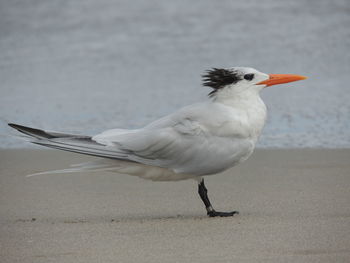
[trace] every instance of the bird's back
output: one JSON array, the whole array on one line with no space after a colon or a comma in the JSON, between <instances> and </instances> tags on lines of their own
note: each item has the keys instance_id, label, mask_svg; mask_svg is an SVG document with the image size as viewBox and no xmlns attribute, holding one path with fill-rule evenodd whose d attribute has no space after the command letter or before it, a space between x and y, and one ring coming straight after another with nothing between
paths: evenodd
<instances>
[{"instance_id":1,"label":"bird's back","mask_svg":"<svg viewBox=\"0 0 350 263\"><path fill-rule=\"evenodd\" d=\"M105 143L129 154L129 159L143 164L165 168L169 169L176 173L198 175L205 175L214 174L225 170L247 159L253 152L257 136L254 130L256 125L250 124L250 117L251 113L247 112L239 107L229 106L219 102L212 101L208 101L187 106L172 114L164 117L146 126L145 128L131 131L123 130L112 130L93 137L93 139L100 143Z\"/></svg>"}]
</instances>

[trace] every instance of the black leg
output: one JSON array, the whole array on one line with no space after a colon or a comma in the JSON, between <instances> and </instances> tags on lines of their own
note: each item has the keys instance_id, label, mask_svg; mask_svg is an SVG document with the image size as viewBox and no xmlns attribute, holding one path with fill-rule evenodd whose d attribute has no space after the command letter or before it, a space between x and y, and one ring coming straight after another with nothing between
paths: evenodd
<instances>
[{"instance_id":1,"label":"black leg","mask_svg":"<svg viewBox=\"0 0 350 263\"><path fill-rule=\"evenodd\" d=\"M215 216L226 217L232 216L239 213L237 212L239 211L225 212L218 212L214 210L211 204L207 194L207 188L206 188L204 183L204 179L203 179L199 182L198 187L198 192L202 200L205 205L207 211L207 215L210 217L217 217Z\"/></svg>"}]
</instances>

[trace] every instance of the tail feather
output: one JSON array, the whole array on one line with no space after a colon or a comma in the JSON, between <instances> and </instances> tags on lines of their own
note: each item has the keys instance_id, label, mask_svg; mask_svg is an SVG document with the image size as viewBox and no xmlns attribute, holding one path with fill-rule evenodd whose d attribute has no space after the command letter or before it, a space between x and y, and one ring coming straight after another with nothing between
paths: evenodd
<instances>
[{"instance_id":1,"label":"tail feather","mask_svg":"<svg viewBox=\"0 0 350 263\"><path fill-rule=\"evenodd\" d=\"M26 177L30 177L38 175L59 174L73 173L88 172L97 172L114 171L119 168L118 162L111 162L111 160L103 159L99 159L101 160L87 162L85 163L74 164L69 168L40 172L32 174L27 175Z\"/></svg>"}]
</instances>

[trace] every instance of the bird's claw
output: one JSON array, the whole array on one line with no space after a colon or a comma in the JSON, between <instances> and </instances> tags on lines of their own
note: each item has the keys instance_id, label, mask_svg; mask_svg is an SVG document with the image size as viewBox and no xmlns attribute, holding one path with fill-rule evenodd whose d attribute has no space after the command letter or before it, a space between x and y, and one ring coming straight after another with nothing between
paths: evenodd
<instances>
[{"instance_id":1,"label":"bird's claw","mask_svg":"<svg viewBox=\"0 0 350 263\"><path fill-rule=\"evenodd\" d=\"M236 215L234 214L239 214L239 212L238 211L226 212L218 212L214 210L212 211L208 211L207 214L209 217L228 217Z\"/></svg>"}]
</instances>

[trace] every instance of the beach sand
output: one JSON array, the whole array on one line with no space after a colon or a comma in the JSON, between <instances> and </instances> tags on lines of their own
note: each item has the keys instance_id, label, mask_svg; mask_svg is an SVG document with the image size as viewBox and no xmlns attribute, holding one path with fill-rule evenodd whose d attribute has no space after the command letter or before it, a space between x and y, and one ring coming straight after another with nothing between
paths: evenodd
<instances>
[{"instance_id":1,"label":"beach sand","mask_svg":"<svg viewBox=\"0 0 350 263\"><path fill-rule=\"evenodd\" d=\"M350 150L257 150L246 163L218 175L206 178L206 184L214 207L218 210L239 210L241 214L230 218L208 218L197 192L196 181L169 182L165 183L146 181L137 177L108 173L95 173L35 176L28 179L25 175L41 171L66 168L71 164L87 161L94 158L58 151L28 150L0 150L0 262L4 262L159 262L350 262Z\"/></svg>"}]
</instances>

